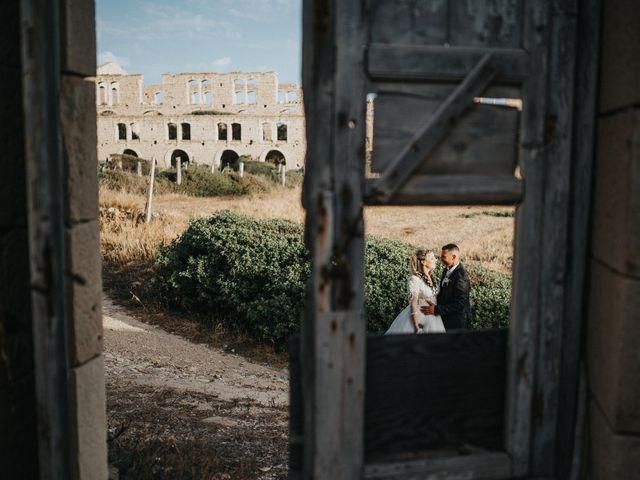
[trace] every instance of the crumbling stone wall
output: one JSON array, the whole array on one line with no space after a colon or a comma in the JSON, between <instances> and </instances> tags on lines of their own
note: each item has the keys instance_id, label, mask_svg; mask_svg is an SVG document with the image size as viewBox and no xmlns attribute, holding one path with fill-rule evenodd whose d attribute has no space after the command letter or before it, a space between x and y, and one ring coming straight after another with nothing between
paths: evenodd
<instances>
[{"instance_id":1,"label":"crumbling stone wall","mask_svg":"<svg viewBox=\"0 0 640 480\"><path fill-rule=\"evenodd\" d=\"M240 156L245 155L264 162L269 153L275 150L283 155L288 169L297 169L303 167L306 148L302 92L297 84L279 84L276 73L188 73L163 75L161 85L144 85L142 75L128 75L114 64L106 64L98 69L96 81L98 140L98 159L104 162L110 155L131 151L141 158L156 158L160 166L170 167L172 154L178 149L188 155L187 162L219 166L224 152L230 150ZM176 138L170 138L169 124L177 126ZM239 139L232 135L232 124L239 124ZM226 125L226 136L220 133L225 130L221 125ZM188 127L190 135L184 134Z\"/></svg>"}]
</instances>

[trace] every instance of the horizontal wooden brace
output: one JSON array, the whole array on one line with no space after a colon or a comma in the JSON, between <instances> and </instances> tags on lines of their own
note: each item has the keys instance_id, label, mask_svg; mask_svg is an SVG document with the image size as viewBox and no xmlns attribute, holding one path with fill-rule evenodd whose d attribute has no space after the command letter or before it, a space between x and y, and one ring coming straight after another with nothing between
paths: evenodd
<instances>
[{"instance_id":1,"label":"horizontal wooden brace","mask_svg":"<svg viewBox=\"0 0 640 480\"><path fill-rule=\"evenodd\" d=\"M473 205L477 204L492 205L512 205L518 203L524 196L524 182L511 175L415 175L407 181L405 185L389 199L376 196L376 186L382 179L370 179L365 182L365 193L364 202L368 205Z\"/></svg>"},{"instance_id":2,"label":"horizontal wooden brace","mask_svg":"<svg viewBox=\"0 0 640 480\"><path fill-rule=\"evenodd\" d=\"M364 479L369 480L416 480L428 478L494 479L495 480L511 478L511 461L507 453L497 452L483 453L461 456L415 460L391 463L366 464Z\"/></svg>"},{"instance_id":3,"label":"horizontal wooden brace","mask_svg":"<svg viewBox=\"0 0 640 480\"><path fill-rule=\"evenodd\" d=\"M426 46L375 44L369 45L368 54L368 74L375 80L384 80L405 79L441 81L461 81L485 55L489 54L498 72L496 80L500 82L515 82L519 83L525 80L529 74L529 56L527 52L520 49Z\"/></svg>"}]
</instances>

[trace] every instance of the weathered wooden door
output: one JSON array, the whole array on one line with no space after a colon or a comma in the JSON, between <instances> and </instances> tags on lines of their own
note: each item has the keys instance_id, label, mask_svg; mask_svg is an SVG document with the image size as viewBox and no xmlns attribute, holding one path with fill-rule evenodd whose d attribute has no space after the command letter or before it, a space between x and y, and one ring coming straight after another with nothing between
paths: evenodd
<instances>
[{"instance_id":1,"label":"weathered wooden door","mask_svg":"<svg viewBox=\"0 0 640 480\"><path fill-rule=\"evenodd\" d=\"M579 239L587 224L578 202L588 196L592 125L584 122L593 107L598 2L569 0L368 0L360 1L304 0L303 70L308 146L303 201L307 211L306 240L314 261L300 348L292 354L291 470L307 479L422 478L431 473L447 478L567 477L572 466L576 405L578 348L582 277L575 260L585 250ZM366 337L363 304L363 206L367 204L518 204L511 327L508 332L459 332L438 336ZM366 98L374 94L371 175L365 175ZM479 97L521 99L522 110L477 103Z\"/></svg>"}]
</instances>

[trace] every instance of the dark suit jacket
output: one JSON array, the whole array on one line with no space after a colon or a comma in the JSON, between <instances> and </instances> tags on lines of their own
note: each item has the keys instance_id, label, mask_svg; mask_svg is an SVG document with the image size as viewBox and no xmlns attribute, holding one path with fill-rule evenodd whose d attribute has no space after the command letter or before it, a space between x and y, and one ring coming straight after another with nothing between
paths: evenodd
<instances>
[{"instance_id":1,"label":"dark suit jacket","mask_svg":"<svg viewBox=\"0 0 640 480\"><path fill-rule=\"evenodd\" d=\"M469 276L460 262L449 277L449 281L445 282L445 274L440 282L440 290L437 296L437 304L435 308L435 313L441 315L444 326L447 331L457 329L470 328L472 316L469 299L470 285Z\"/></svg>"}]
</instances>

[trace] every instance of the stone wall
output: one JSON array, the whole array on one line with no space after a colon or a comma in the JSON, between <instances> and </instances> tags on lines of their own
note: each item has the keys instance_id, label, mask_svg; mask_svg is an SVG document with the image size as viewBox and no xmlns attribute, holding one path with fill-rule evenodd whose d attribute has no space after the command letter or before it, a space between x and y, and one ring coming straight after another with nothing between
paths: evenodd
<instances>
[{"instance_id":1,"label":"stone wall","mask_svg":"<svg viewBox=\"0 0 640 480\"><path fill-rule=\"evenodd\" d=\"M0 70L4 87L12 94L0 97L0 137L6 153L0 157L0 166L5 174L0 196L0 372L0 477L25 479L48 478L55 474L48 470L48 463L58 446L48 447L57 433L48 416L53 396L37 387L46 383L50 343L68 356L67 374L62 380L68 388L68 404L60 407L69 414L69 451L63 452L71 462L69 478L107 480L107 460L106 409L102 349L102 290L99 245L95 108L95 9L93 0L60 0L60 71L48 72L59 77L60 116L52 122L59 122L63 168L64 218L42 218L40 214L59 198L42 187L47 181L34 175L34 166L58 157L49 150L37 148L41 137L25 131L26 125L44 109L44 96L22 98L29 79L23 72L21 24L25 25L25 11L35 18L44 18L45 2L8 0L0 5L4 28L0 32ZM66 286L64 301L68 326L67 353L59 338L46 338L46 349L37 338L50 334L47 326L39 331L35 328L56 314L55 273L36 266L58 264L61 260L66 281L56 284ZM46 249L44 258L34 246L36 237L43 244L53 244L46 233L52 224L62 227L62 257L55 248ZM38 47L33 45L28 58Z\"/></svg>"},{"instance_id":2,"label":"stone wall","mask_svg":"<svg viewBox=\"0 0 640 480\"><path fill-rule=\"evenodd\" d=\"M289 169L297 169L303 167L306 148L304 119L301 89L295 84L279 84L276 73L187 73L162 76L161 85L144 85L142 75L117 74L119 67L109 64L99 68L96 83L98 139L98 160L105 161L111 154L132 153L142 158L156 158L160 166L169 167L178 153L184 161L218 167L224 155L248 156L264 162L272 151L281 152ZM239 125L239 134L232 136L233 124ZM176 131L175 139L170 134L170 125L175 125Z\"/></svg>"},{"instance_id":3,"label":"stone wall","mask_svg":"<svg viewBox=\"0 0 640 480\"><path fill-rule=\"evenodd\" d=\"M597 151L595 164L590 259L590 291L588 296L587 357L591 398L589 405L589 441L585 461L591 478L598 480L640 479L640 3L635 0L609 0L603 3L599 112L597 120Z\"/></svg>"}]
</instances>

